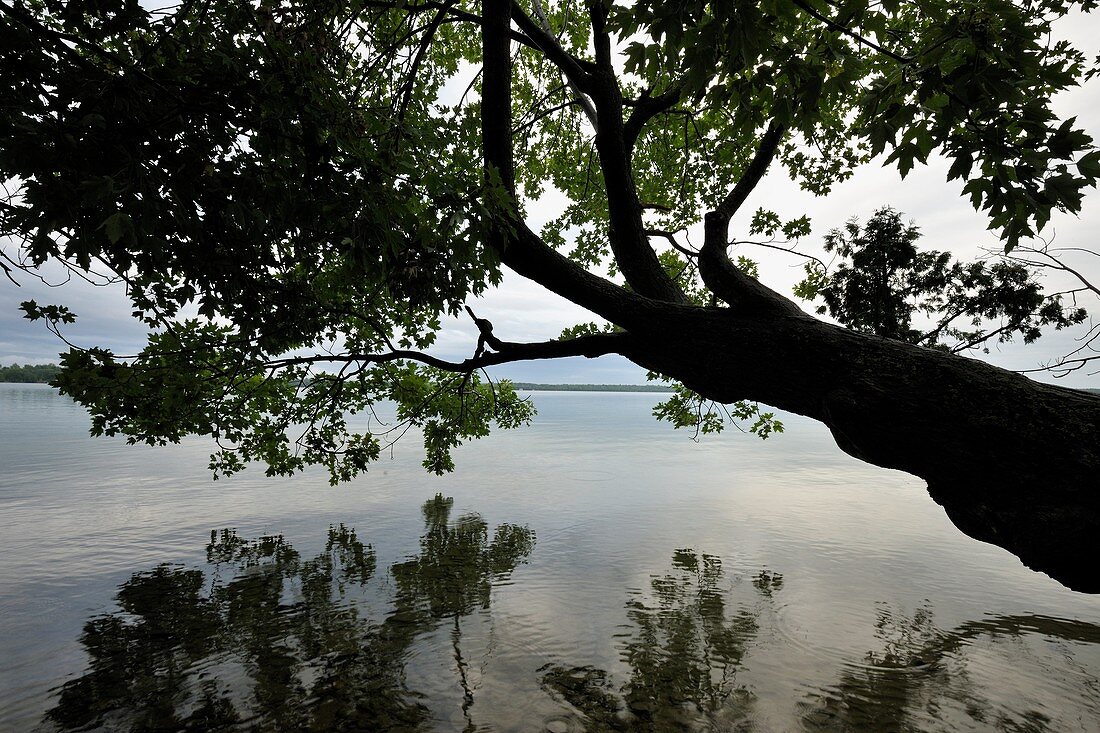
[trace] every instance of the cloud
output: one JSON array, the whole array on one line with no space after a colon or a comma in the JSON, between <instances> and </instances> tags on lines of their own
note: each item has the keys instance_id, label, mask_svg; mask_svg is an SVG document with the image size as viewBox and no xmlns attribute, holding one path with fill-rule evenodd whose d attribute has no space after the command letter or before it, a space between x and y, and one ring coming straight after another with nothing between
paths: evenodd
<instances>
[{"instance_id":1,"label":"cloud","mask_svg":"<svg viewBox=\"0 0 1100 733\"><path fill-rule=\"evenodd\" d=\"M59 352L67 351L68 347L62 340L47 330L41 321L33 322L24 319L18 304L32 299L40 304L65 304L77 315L76 323L62 326L62 332L69 341L81 347L99 346L109 348L120 354L134 353L144 345L146 328L131 316L131 308L121 285L95 286L74 277L66 280L59 267L48 267L42 272L51 286L25 273L15 274L19 288L5 279L0 285L0 364L57 362Z\"/></svg>"}]
</instances>

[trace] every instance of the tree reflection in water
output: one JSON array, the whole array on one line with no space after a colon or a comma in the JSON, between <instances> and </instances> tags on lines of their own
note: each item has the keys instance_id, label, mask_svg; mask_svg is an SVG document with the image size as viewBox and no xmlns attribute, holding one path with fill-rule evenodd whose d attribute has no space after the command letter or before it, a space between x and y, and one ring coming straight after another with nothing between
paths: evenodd
<instances>
[{"instance_id":1,"label":"tree reflection in water","mask_svg":"<svg viewBox=\"0 0 1100 733\"><path fill-rule=\"evenodd\" d=\"M366 616L362 604L353 602L376 573L375 551L346 526L330 527L324 552L306 561L280 536L248 541L227 530L212 533L207 552L211 573L165 565L133 576L118 592L119 611L87 622L80 640L90 658L89 672L61 687L58 703L48 714L49 721L64 730L100 727L116 730L355 730L418 731L429 721L429 710L404 681L405 662L414 640L446 620L453 623L452 639L468 709L472 703L460 651L460 618L490 604L492 583L506 576L534 549L534 533L522 526L501 525L490 539L487 524L475 514L448 523L452 500L438 496L423 506L426 529L419 556L390 568L397 590L392 611L379 622Z\"/></svg>"},{"instance_id":2,"label":"tree reflection in water","mask_svg":"<svg viewBox=\"0 0 1100 733\"><path fill-rule=\"evenodd\" d=\"M463 650L463 623L491 606L494 584L506 579L533 552L535 536L528 528L507 524L493 530L476 514L451 519L452 501L439 495L423 505L424 529L417 554L379 574L374 550L345 525L330 528L323 552L305 560L281 536L247 540L229 530L213 533L207 549L208 570L162 566L135 575L118 590L119 611L89 620L80 639L90 659L88 672L62 686L47 723L62 730L199 731L422 731L438 726L424 697L406 681L412 658L424 650L430 633L449 634L449 684L461 690L461 718L451 718L441 729L485 730L474 724L475 687L467 676L469 661ZM626 602L626 627L615 639L620 665L605 668L545 662L545 658L507 660L513 669L529 669L557 712L554 720L523 721L528 728L590 733L754 730L871 731L990 729L1024 733L1060 730L1059 714L1070 720L1100 719L1100 683L1085 665L1074 670L1075 647L1100 649L1100 626L1036 615L988 617L942 630L927 605L907 615L882 604L875 623L876 650L840 669L835 683L809 692L801 679L768 690L750 685L748 653L776 656L793 652L762 643L774 633L775 603L784 593L782 575L762 570L741 583L728 576L719 557L690 550L674 552L669 567ZM1004 679L983 680L982 656L1040 667L1040 676L1081 689L1060 694L1066 708L1045 712L1030 694L1015 698L998 690L1001 681L1027 685L1039 679L1004 671ZM531 682L529 678L504 680L509 692ZM779 707L782 724L766 720Z\"/></svg>"},{"instance_id":3,"label":"tree reflection in water","mask_svg":"<svg viewBox=\"0 0 1100 733\"><path fill-rule=\"evenodd\" d=\"M757 689L746 681L746 656L753 647L762 647L761 633L769 631L766 611L783 585L783 576L763 570L752 578L755 597L741 586L724 579L719 558L683 549L673 555L670 572L652 578L650 600L632 599L625 608L631 626L618 647L627 670L622 676L598 667L551 664L540 669L542 687L574 712L570 730L592 733L780 730L900 732L962 729L1033 733L1060 730L1059 724L1026 698L1005 697L997 687L1006 679L973 683L967 671L978 640L1004 645L999 652L1016 665L1028 658L1030 648L1038 652L1028 663L1049 664L1051 642L1100 647L1100 627L1088 623L1034 615L991 617L944 630L937 627L929 605L907 616L881 605L873 630L881 645L855 664L842 665L839 681L799 702L783 689L759 690L759 695L789 695L780 706L794 706L795 720L777 725L757 716ZM1086 689L1064 692L1064 707L1047 712L1081 723L1074 730L1092 730L1085 720L1100 720L1100 682L1082 666L1075 679ZM1073 651L1055 655L1061 668L1042 668L1041 679L1068 680ZM1015 678L1025 688L1041 680L1027 671Z\"/></svg>"},{"instance_id":4,"label":"tree reflection in water","mask_svg":"<svg viewBox=\"0 0 1100 733\"><path fill-rule=\"evenodd\" d=\"M754 697L744 686L737 685L736 676L747 650L759 632L759 610L742 604L732 608L727 600L730 593L719 557L680 549L673 554L671 572L652 578L650 597L631 599L626 610L633 629L623 644L621 658L630 668L630 680L618 690L608 672L590 666L570 667L549 664L541 670L543 687L579 712L586 731L671 731L705 729L731 730L748 725ZM782 587L782 575L761 570L753 579L757 603L770 601L774 592Z\"/></svg>"},{"instance_id":5,"label":"tree reflection in water","mask_svg":"<svg viewBox=\"0 0 1100 733\"><path fill-rule=\"evenodd\" d=\"M890 731L900 733L942 728L948 716L946 703L951 701L962 716L953 723L955 728L1005 731L1009 733L1039 733L1060 730L1047 713L1023 700L1012 700L1009 706L993 703L981 692L989 687L971 682L966 663L975 642L982 638L993 643L1011 643L1013 667L1022 664L1035 649L1027 643L1066 642L1093 646L1100 645L1100 627L1089 623L1037 615L1002 616L967 622L945 632L934 625L931 608L924 606L908 617L883 605L878 611L875 629L882 650L868 653L862 664L849 666L843 670L838 683L800 705L804 729L814 731ZM1085 675L1087 690L1079 690L1100 721L1100 681L1093 675ZM1042 675L1048 679L1064 679L1069 669L1045 667ZM1028 661L1044 667L1041 654ZM1061 665L1072 664L1072 654L1059 660Z\"/></svg>"}]
</instances>

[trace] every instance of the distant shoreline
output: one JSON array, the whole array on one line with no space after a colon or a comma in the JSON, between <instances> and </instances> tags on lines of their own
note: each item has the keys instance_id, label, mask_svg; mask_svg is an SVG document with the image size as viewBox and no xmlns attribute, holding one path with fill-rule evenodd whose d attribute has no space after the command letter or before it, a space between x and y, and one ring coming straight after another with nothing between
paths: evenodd
<instances>
[{"instance_id":1,"label":"distant shoreline","mask_svg":"<svg viewBox=\"0 0 1100 733\"><path fill-rule=\"evenodd\" d=\"M56 378L61 368L55 364L23 365L13 364L9 366L0 365L0 383L26 384L30 383L37 384L46 384Z\"/></svg>"},{"instance_id":2,"label":"distant shoreline","mask_svg":"<svg viewBox=\"0 0 1100 733\"><path fill-rule=\"evenodd\" d=\"M632 392L655 393L669 393L673 391L672 387L665 385L635 385L613 384L544 384L520 382L512 382L514 388L518 390L531 391L564 391L587 392Z\"/></svg>"}]
</instances>

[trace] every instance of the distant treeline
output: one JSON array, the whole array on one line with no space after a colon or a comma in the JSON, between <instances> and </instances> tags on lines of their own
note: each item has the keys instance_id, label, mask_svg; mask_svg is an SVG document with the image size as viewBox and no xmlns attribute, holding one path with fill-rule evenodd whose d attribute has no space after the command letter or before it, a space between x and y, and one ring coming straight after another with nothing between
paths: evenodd
<instances>
[{"instance_id":1,"label":"distant treeline","mask_svg":"<svg viewBox=\"0 0 1100 733\"><path fill-rule=\"evenodd\" d=\"M46 383L53 379L60 372L60 367L55 364L25 365L12 364L6 367L0 365L0 382L19 383Z\"/></svg>"},{"instance_id":2,"label":"distant treeline","mask_svg":"<svg viewBox=\"0 0 1100 733\"><path fill-rule=\"evenodd\" d=\"M673 391L671 387L664 385L633 385L611 384L542 384L519 382L513 382L515 389L531 391L573 391L596 392L652 392L665 393Z\"/></svg>"}]
</instances>

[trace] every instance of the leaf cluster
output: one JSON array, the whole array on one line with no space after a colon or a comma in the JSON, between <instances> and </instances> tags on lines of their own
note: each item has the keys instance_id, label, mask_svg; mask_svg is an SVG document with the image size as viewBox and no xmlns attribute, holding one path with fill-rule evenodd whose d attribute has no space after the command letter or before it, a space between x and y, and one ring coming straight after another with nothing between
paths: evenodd
<instances>
[{"instance_id":1,"label":"leaf cluster","mask_svg":"<svg viewBox=\"0 0 1100 733\"><path fill-rule=\"evenodd\" d=\"M743 400L729 404L722 404L706 398L682 384L673 384L673 395L668 399L657 404L653 410L653 415L659 420L671 423L675 429L688 428L694 430L693 439L697 440L700 435L719 433L729 424L744 432L756 435L764 441L773 434L784 432L783 423L775 417L775 413L762 410L759 404ZM668 379L651 371L647 376L649 380Z\"/></svg>"},{"instance_id":2,"label":"leaf cluster","mask_svg":"<svg viewBox=\"0 0 1100 733\"><path fill-rule=\"evenodd\" d=\"M334 480L348 480L378 457L388 439L349 427L347 418L387 399L402 401L400 425L422 430L432 471L450 470L450 448L486 433L490 422L513 427L534 413L506 384L496 389L477 378L395 365L372 371L374 354L431 345L443 314L457 313L464 301L500 279L498 257L482 245L493 199L484 195L475 151L449 144L471 133L469 118L441 116L432 101L471 44L443 28L433 64L414 69L397 61L414 55L421 41L403 13L346 3L217 1L184 4L165 17L130 2L28 3L7 11L0 29L0 82L12 95L0 112L0 177L10 185L0 216L0 229L22 243L20 265L29 270L53 259L82 272L101 266L124 281L136 315L155 329L144 351L129 359L96 349L65 354L61 388L92 410L94 433L127 435L133 442L176 442L189 433L212 435L221 447L210 463L217 476L232 473L251 461L267 463L269 474L285 474L320 463ZM327 374L286 354L333 351L365 355L353 368ZM77 317L65 307L26 302L26 318L44 319L53 331Z\"/></svg>"},{"instance_id":3,"label":"leaf cluster","mask_svg":"<svg viewBox=\"0 0 1100 733\"><path fill-rule=\"evenodd\" d=\"M412 429L421 434L426 452L425 467L436 474L453 469L451 450L466 441L487 435L491 427L513 428L529 422L535 413L532 403L519 397L510 383L484 381L475 373L462 375L410 363L394 362L374 366L368 361L319 364L290 357L279 362L255 356L249 344L237 345L227 328L194 319L151 337L149 346L133 360L121 360L105 349L71 350L62 357L62 371L54 383L90 410L93 435L126 435L128 442L155 445L178 442L188 434L210 435L217 444L210 465L215 477L233 474L252 461L265 463L267 475L290 475L314 464L326 468L332 483L350 480L379 459L383 451ZM380 417L376 408L397 403L396 420Z\"/></svg>"}]
</instances>

